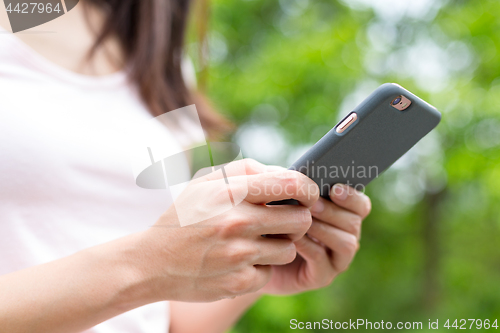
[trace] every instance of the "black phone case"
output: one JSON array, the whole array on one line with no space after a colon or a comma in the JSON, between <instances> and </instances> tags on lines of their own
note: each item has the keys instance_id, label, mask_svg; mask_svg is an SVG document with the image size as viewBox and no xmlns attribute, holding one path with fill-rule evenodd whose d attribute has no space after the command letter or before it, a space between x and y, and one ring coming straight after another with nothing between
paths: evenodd
<instances>
[{"instance_id":1,"label":"black phone case","mask_svg":"<svg viewBox=\"0 0 500 333\"><path fill-rule=\"evenodd\" d=\"M351 124L347 130L340 134L335 131L342 121L331 130L289 168L301 172L309 177L319 185L321 196L328 197L331 187L338 183L348 184L358 189L365 186L377 177L411 148L422 138L438 125L442 116L437 109L397 84L387 83L382 85L353 110L357 115L357 120ZM400 111L391 106L391 102L400 95L407 97L412 103L406 110ZM293 200L284 200L273 204L298 204Z\"/></svg>"}]
</instances>

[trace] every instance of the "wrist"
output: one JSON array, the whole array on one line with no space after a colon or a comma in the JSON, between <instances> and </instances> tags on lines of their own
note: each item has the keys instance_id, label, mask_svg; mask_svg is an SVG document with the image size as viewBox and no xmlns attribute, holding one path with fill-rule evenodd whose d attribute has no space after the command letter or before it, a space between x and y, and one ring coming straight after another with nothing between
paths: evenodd
<instances>
[{"instance_id":1,"label":"wrist","mask_svg":"<svg viewBox=\"0 0 500 333\"><path fill-rule=\"evenodd\" d=\"M103 285L98 287L103 291L106 307L116 310L117 313L122 313L144 305L158 301L152 292L148 277L144 268L145 263L143 258L144 254L140 247L140 234L135 234L85 250L81 252L93 274L105 276Z\"/></svg>"}]
</instances>

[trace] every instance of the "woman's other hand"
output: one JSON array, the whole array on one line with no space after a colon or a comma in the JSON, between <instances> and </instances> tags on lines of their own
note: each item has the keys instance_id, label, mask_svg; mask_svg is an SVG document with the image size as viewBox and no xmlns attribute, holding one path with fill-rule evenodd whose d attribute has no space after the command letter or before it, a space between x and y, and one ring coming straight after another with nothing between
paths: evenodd
<instances>
[{"instance_id":1,"label":"woman's other hand","mask_svg":"<svg viewBox=\"0 0 500 333\"><path fill-rule=\"evenodd\" d=\"M331 201L321 198L311 207L313 222L306 235L294 243L299 255L291 264L279 266L273 266L273 275L271 280L261 291L262 293L277 294L292 294L327 286L342 272L348 268L359 248L362 220L371 212L371 203L369 198L364 194L346 185L337 185L332 188L330 195Z\"/></svg>"}]
</instances>

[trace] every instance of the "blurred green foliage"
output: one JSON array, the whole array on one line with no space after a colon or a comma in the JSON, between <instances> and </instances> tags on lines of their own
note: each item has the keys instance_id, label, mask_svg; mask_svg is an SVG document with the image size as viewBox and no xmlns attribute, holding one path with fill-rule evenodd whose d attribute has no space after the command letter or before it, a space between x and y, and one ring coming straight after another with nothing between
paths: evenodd
<instances>
[{"instance_id":1,"label":"blurred green foliage","mask_svg":"<svg viewBox=\"0 0 500 333\"><path fill-rule=\"evenodd\" d=\"M335 125L340 117L381 83L397 82L436 106L444 115L439 128L367 189L373 203L373 213L365 220L360 251L353 265L328 288L290 297L265 297L250 310L232 332L290 332L289 321L294 318L300 321L365 319L373 321L422 321L425 329L429 319L500 319L500 2L496 0L403 1L263 0L212 0L208 38L207 67L195 60L198 71L207 73L207 91L216 106L244 130L264 127L278 133L284 153L265 162L283 164L290 163L296 148L311 145ZM259 146L245 155L259 159L258 150L270 150L275 142L260 143L257 131L254 137ZM244 147L253 135L239 131L234 138ZM194 42L189 49L196 54L197 46Z\"/></svg>"}]
</instances>

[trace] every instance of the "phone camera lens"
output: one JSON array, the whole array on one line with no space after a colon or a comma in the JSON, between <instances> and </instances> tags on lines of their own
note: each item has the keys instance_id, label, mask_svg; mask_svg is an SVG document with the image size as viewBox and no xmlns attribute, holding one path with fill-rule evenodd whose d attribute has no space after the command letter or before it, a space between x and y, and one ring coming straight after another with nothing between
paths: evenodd
<instances>
[{"instance_id":1,"label":"phone camera lens","mask_svg":"<svg viewBox=\"0 0 500 333\"><path fill-rule=\"evenodd\" d=\"M412 103L408 98L403 95L399 95L390 102L391 107L392 107L400 111L403 111L407 109Z\"/></svg>"},{"instance_id":2,"label":"phone camera lens","mask_svg":"<svg viewBox=\"0 0 500 333\"><path fill-rule=\"evenodd\" d=\"M396 105L401 102L401 97L399 97L395 98L392 102L392 105Z\"/></svg>"}]
</instances>

